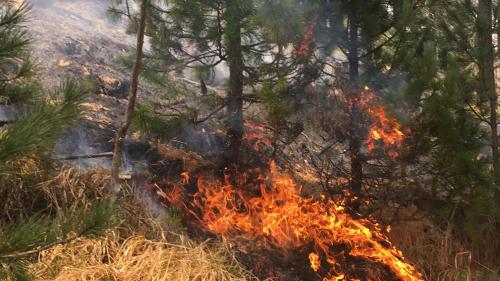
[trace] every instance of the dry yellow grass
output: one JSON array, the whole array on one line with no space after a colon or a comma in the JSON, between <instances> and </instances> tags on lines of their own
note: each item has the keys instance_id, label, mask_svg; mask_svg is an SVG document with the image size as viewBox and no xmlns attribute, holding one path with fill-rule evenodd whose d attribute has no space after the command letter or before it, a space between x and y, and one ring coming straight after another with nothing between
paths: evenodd
<instances>
[{"instance_id":1,"label":"dry yellow grass","mask_svg":"<svg viewBox=\"0 0 500 281\"><path fill-rule=\"evenodd\" d=\"M19 217L28 217L35 213L53 214L59 211L62 211L69 215L87 208L92 202L110 195L106 188L109 178L109 173L103 169L97 169L85 172L74 168L64 167L60 167L53 161L36 158L21 158L8 163L10 170L6 173L0 174L0 202L4 203L0 206L0 210L4 218L14 220Z\"/></svg>"},{"instance_id":2,"label":"dry yellow grass","mask_svg":"<svg viewBox=\"0 0 500 281\"><path fill-rule=\"evenodd\" d=\"M97 280L164 281L185 281L189 280L230 281L257 280L252 275L238 264L224 243L213 244L206 242L197 244L185 239L175 244L170 243L163 239L158 241L149 240L141 236L132 236L121 243L116 235L111 235L104 239L97 240L85 239L77 241L71 244L57 247L41 253L38 262L34 267L34 271L39 280L71 281L84 280L92 281Z\"/></svg>"},{"instance_id":3,"label":"dry yellow grass","mask_svg":"<svg viewBox=\"0 0 500 281\"><path fill-rule=\"evenodd\" d=\"M210 241L195 243L184 235L172 233L180 222L171 220L168 216L153 216L147 198L126 188L122 197L116 200L120 207L120 224L109 231L107 237L96 239L81 238L65 245L60 245L40 253L37 262L30 267L38 280L71 281L83 280L87 281L102 280L131 281L181 281L194 280L233 281L258 280L237 262L231 251L225 243ZM109 175L101 170L92 171L87 173L78 173L71 169L63 170L56 176L40 185L45 194L51 194L49 201L54 208L72 212L74 208L82 208L93 198L102 196Z\"/></svg>"},{"instance_id":4,"label":"dry yellow grass","mask_svg":"<svg viewBox=\"0 0 500 281\"><path fill-rule=\"evenodd\" d=\"M402 223L394 226L389 236L391 240L398 248L402 250L406 257L413 262L424 276L425 280L434 281L500 281L500 276L498 273L499 267L483 265L482 261L488 261L494 264L494 258L487 258L478 256L478 253L473 251L474 247L470 241L464 241L458 238L453 235L453 227L451 224L443 230L427 220L418 221ZM479 248L479 252L492 252L487 246L488 242L494 250L493 244L495 239L485 239Z\"/></svg>"}]
</instances>

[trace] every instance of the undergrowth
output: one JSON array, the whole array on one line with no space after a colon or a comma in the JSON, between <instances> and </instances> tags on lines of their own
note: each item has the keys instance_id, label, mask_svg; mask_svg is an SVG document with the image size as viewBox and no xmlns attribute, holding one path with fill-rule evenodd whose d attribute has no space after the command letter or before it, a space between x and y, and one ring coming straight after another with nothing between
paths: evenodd
<instances>
[{"instance_id":1,"label":"undergrowth","mask_svg":"<svg viewBox=\"0 0 500 281\"><path fill-rule=\"evenodd\" d=\"M258 280L238 263L226 243L208 240L196 243L185 235L183 227L175 211L166 209L158 216L153 216L148 201L136 192L127 192L124 196L118 200L121 208L120 224L109 231L105 237L94 239L80 239L68 244L55 247L40 253L38 257L38 262L32 265L32 269L38 280L58 280L62 281L93 280L135 280L139 281L160 280L204 280L231 281Z\"/></svg>"}]
</instances>

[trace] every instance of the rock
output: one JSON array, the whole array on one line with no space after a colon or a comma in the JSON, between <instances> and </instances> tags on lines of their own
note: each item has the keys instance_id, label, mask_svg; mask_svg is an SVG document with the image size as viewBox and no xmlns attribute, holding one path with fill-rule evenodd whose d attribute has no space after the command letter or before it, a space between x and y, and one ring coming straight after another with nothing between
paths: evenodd
<instances>
[{"instance_id":1,"label":"rock","mask_svg":"<svg viewBox=\"0 0 500 281\"><path fill-rule=\"evenodd\" d=\"M20 107L16 104L11 104L7 105L0 105L0 125L2 125L10 123L14 121L17 117L19 113Z\"/></svg>"}]
</instances>

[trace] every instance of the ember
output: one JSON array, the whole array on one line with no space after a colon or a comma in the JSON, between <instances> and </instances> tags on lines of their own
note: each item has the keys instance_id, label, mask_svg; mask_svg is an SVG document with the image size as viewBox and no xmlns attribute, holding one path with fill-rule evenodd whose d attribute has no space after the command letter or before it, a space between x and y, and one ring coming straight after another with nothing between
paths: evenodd
<instances>
[{"instance_id":1,"label":"ember","mask_svg":"<svg viewBox=\"0 0 500 281\"><path fill-rule=\"evenodd\" d=\"M310 266L311 274L315 274L321 280L388 280L376 274L370 275L359 266L351 261L359 259L384 266L399 280L409 281L424 280L413 266L406 262L402 254L393 247L378 225L362 219L357 220L350 217L339 204L323 196L319 200L301 197L301 187L295 184L292 178L278 174L275 164L271 163L270 174L256 174L257 184L249 180L256 175L244 174L237 177L235 186L227 181L210 180L205 175L198 178L198 191L194 196L191 211L198 217L204 229L241 245L248 244L265 248L274 248L290 254L302 249L311 249L304 259ZM250 190L257 190L261 194L257 196Z\"/></svg>"}]
</instances>

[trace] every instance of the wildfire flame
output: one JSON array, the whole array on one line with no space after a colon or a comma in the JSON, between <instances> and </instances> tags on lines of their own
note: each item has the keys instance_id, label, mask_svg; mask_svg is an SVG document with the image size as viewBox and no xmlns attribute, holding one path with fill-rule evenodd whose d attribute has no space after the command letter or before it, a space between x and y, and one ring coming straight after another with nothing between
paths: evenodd
<instances>
[{"instance_id":1,"label":"wildfire flame","mask_svg":"<svg viewBox=\"0 0 500 281\"><path fill-rule=\"evenodd\" d=\"M298 45L295 49L295 55L301 57L305 57L311 54L315 51L316 47L316 43L314 37L314 28L317 22L317 16L314 16L310 23L307 26L306 32L303 39Z\"/></svg>"},{"instance_id":2,"label":"wildfire flame","mask_svg":"<svg viewBox=\"0 0 500 281\"><path fill-rule=\"evenodd\" d=\"M254 150L256 151L260 151L260 146L270 146L272 143L272 139L267 136L266 135L266 126L263 124L255 123L249 120L246 120L245 123L245 136L244 134L245 139L251 142Z\"/></svg>"},{"instance_id":3,"label":"wildfire flame","mask_svg":"<svg viewBox=\"0 0 500 281\"><path fill-rule=\"evenodd\" d=\"M365 86L363 90L357 96L348 98L346 102L350 107L354 107L363 112L369 117L371 123L365 143L369 151L374 152L378 144L383 144L385 152L394 159L400 155L396 150L403 144L405 137L400 123L395 118L388 116L384 108L380 103L375 94L368 86Z\"/></svg>"},{"instance_id":4,"label":"wildfire flame","mask_svg":"<svg viewBox=\"0 0 500 281\"><path fill-rule=\"evenodd\" d=\"M368 113L371 117L373 123L369 131L368 137L365 143L367 144L369 151L373 151L375 149L377 142L383 142L386 147L400 147L404 140L405 136L401 129L401 125L393 118L388 117L385 112L384 108L381 106L377 106L368 109ZM399 156L398 152L394 151L388 150L388 154L393 158L397 158Z\"/></svg>"},{"instance_id":5,"label":"wildfire flame","mask_svg":"<svg viewBox=\"0 0 500 281\"><path fill-rule=\"evenodd\" d=\"M277 248L286 253L299 249L310 249L308 256L304 258L310 266L311 270L324 281L337 280L363 280L382 281L384 277L370 276L360 276L361 268L356 274L356 265L348 261L354 258L385 265L394 276L404 281L417 281L423 279L413 266L406 262L400 251L393 247L379 226L366 220L352 218L345 212L343 207L322 195L320 200L301 197L301 187L295 184L290 177L280 175L273 163L268 174L258 173L256 182L251 182L248 175L238 176L234 185L227 181L212 180L205 176L200 176L197 181L198 191L193 198L193 207L191 212L199 218L202 225L206 230L232 241L253 243L253 245Z\"/></svg>"}]
</instances>

